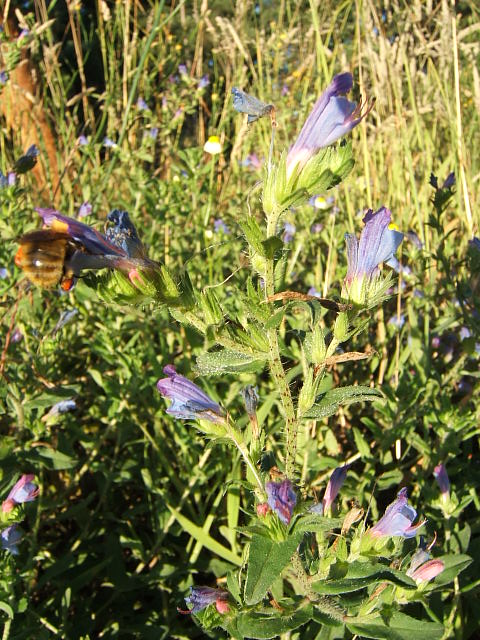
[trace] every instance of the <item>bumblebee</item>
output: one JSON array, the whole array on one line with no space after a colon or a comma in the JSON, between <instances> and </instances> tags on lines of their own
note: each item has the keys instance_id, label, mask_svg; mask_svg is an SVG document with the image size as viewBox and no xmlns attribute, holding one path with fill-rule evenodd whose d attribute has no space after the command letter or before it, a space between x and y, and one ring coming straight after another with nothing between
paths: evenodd
<instances>
[{"instance_id":1,"label":"bumblebee","mask_svg":"<svg viewBox=\"0 0 480 640\"><path fill-rule=\"evenodd\" d=\"M68 291L74 286L74 273L68 266L68 261L78 247L68 234L50 229L41 229L23 235L19 240L20 246L15 257L15 264L23 270L27 278L34 284L43 288L53 288L60 283L63 290Z\"/></svg>"}]
</instances>

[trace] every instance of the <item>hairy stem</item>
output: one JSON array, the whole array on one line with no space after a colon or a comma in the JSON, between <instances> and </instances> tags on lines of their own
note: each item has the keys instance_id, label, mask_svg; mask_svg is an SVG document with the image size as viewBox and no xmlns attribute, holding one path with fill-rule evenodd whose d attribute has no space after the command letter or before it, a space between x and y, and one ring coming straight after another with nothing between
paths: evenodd
<instances>
[{"instance_id":1,"label":"hairy stem","mask_svg":"<svg viewBox=\"0 0 480 640\"><path fill-rule=\"evenodd\" d=\"M298 425L296 417L295 410L284 368L281 361L277 329L276 327L272 327L267 330L267 338L269 345L269 365L271 373L278 388L284 412L286 424L286 476L290 479L294 479L297 445ZM265 293L267 298L275 294L274 271L274 258L266 259L265 280ZM267 222L267 237L272 237L275 233L278 216L273 214Z\"/></svg>"}]
</instances>

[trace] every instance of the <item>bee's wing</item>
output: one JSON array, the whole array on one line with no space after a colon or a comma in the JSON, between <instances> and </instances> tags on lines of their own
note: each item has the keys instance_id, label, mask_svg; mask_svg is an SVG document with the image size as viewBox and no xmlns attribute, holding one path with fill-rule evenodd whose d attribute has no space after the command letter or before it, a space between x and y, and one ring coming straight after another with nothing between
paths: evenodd
<instances>
[{"instance_id":1,"label":"bee's wing","mask_svg":"<svg viewBox=\"0 0 480 640\"><path fill-rule=\"evenodd\" d=\"M90 253L96 255L113 255L125 257L127 254L123 249L111 243L103 234L79 221L61 214L53 209L36 208L36 210L42 218L45 224L53 230L67 234L70 238L76 241Z\"/></svg>"}]
</instances>

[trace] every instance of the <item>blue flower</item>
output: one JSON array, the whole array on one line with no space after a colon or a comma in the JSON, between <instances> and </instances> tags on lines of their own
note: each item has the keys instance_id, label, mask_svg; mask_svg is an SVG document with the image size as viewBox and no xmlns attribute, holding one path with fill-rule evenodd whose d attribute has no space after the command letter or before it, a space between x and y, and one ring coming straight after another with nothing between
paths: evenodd
<instances>
[{"instance_id":1,"label":"blue flower","mask_svg":"<svg viewBox=\"0 0 480 640\"><path fill-rule=\"evenodd\" d=\"M412 506L408 505L408 496L406 488L402 488L398 493L395 501L388 506L383 516L367 533L375 538L387 536L400 536L406 538L410 538L415 536L418 530L427 520L422 521L415 525L412 524L418 514Z\"/></svg>"},{"instance_id":2,"label":"blue flower","mask_svg":"<svg viewBox=\"0 0 480 640\"><path fill-rule=\"evenodd\" d=\"M89 144L89 142L88 137L82 134L78 137L77 142L79 146L85 146Z\"/></svg>"},{"instance_id":3,"label":"blue flower","mask_svg":"<svg viewBox=\"0 0 480 640\"><path fill-rule=\"evenodd\" d=\"M167 413L180 419L200 419L207 420L214 423L225 423L224 412L218 403L215 402L195 384L180 374L177 373L173 365L166 365L163 370L167 377L160 379L157 383L157 388L163 396L170 399L171 403L167 410Z\"/></svg>"},{"instance_id":4,"label":"blue flower","mask_svg":"<svg viewBox=\"0 0 480 640\"><path fill-rule=\"evenodd\" d=\"M0 189L6 188L12 186L16 185L16 176L15 172L8 172L5 176L0 170Z\"/></svg>"},{"instance_id":5,"label":"blue flower","mask_svg":"<svg viewBox=\"0 0 480 640\"><path fill-rule=\"evenodd\" d=\"M289 524L297 501L297 497L290 480L286 479L281 482L267 482L265 487L268 498L268 503L270 507L277 515L282 522L287 525Z\"/></svg>"},{"instance_id":6,"label":"blue flower","mask_svg":"<svg viewBox=\"0 0 480 640\"><path fill-rule=\"evenodd\" d=\"M296 227L292 224L288 222L284 222L284 226L283 242L288 243L292 242L293 239L296 232Z\"/></svg>"},{"instance_id":7,"label":"blue flower","mask_svg":"<svg viewBox=\"0 0 480 640\"><path fill-rule=\"evenodd\" d=\"M12 524L0 533L1 543L3 549L9 551L11 554L16 555L19 553L17 545L22 538L22 532L18 529L16 524Z\"/></svg>"},{"instance_id":8,"label":"blue flower","mask_svg":"<svg viewBox=\"0 0 480 640\"><path fill-rule=\"evenodd\" d=\"M296 141L289 150L287 157L287 179L297 166L300 171L305 165L320 149L328 146L347 133L352 129L366 116L373 106L373 102L364 112L365 104L351 102L341 95L349 92L353 85L353 76L349 73L343 73L335 76L329 86L322 94L315 104L302 129Z\"/></svg>"},{"instance_id":9,"label":"blue flower","mask_svg":"<svg viewBox=\"0 0 480 640\"><path fill-rule=\"evenodd\" d=\"M78 211L78 217L81 218L85 217L91 214L92 212L92 204L87 201L82 203Z\"/></svg>"},{"instance_id":10,"label":"blue flower","mask_svg":"<svg viewBox=\"0 0 480 640\"><path fill-rule=\"evenodd\" d=\"M450 484L448 475L444 464L438 464L434 469L433 474L439 486L442 496L448 496L450 491Z\"/></svg>"},{"instance_id":11,"label":"blue flower","mask_svg":"<svg viewBox=\"0 0 480 640\"><path fill-rule=\"evenodd\" d=\"M113 140L108 137L104 137L103 142L103 146L107 148L116 148L117 146L117 145Z\"/></svg>"},{"instance_id":12,"label":"blue flower","mask_svg":"<svg viewBox=\"0 0 480 640\"><path fill-rule=\"evenodd\" d=\"M325 512L329 510L345 480L350 465L344 465L341 467L337 467L332 473L326 488L323 500L323 511Z\"/></svg>"},{"instance_id":13,"label":"blue flower","mask_svg":"<svg viewBox=\"0 0 480 640\"><path fill-rule=\"evenodd\" d=\"M403 234L391 224L391 212L384 207L375 212L369 210L363 219L365 226L361 234L359 241L354 234L345 234L348 268L344 283L345 294L354 302L361 304L367 302L369 285L378 274L378 265L383 262L396 264L395 253L403 238Z\"/></svg>"},{"instance_id":14,"label":"blue flower","mask_svg":"<svg viewBox=\"0 0 480 640\"><path fill-rule=\"evenodd\" d=\"M72 398L67 400L63 400L56 403L51 408L48 412L41 420L46 421L50 418L58 416L58 415L72 411L76 409L76 402Z\"/></svg>"},{"instance_id":15,"label":"blue flower","mask_svg":"<svg viewBox=\"0 0 480 640\"><path fill-rule=\"evenodd\" d=\"M190 594L185 600L185 602L193 607L186 611L178 610L182 613L186 613L195 614L203 610L211 604L215 603L218 613L226 613L228 610L228 592L223 590L205 586L199 587L192 587L190 589Z\"/></svg>"},{"instance_id":16,"label":"blue flower","mask_svg":"<svg viewBox=\"0 0 480 640\"><path fill-rule=\"evenodd\" d=\"M148 105L144 99L142 98L144 97L139 97L137 101L136 105L139 110L148 111L150 111L150 109Z\"/></svg>"},{"instance_id":17,"label":"blue flower","mask_svg":"<svg viewBox=\"0 0 480 640\"><path fill-rule=\"evenodd\" d=\"M219 233L220 231L226 235L230 234L230 231L228 227L225 222L221 219L215 219L214 222L214 231L215 233Z\"/></svg>"},{"instance_id":18,"label":"blue flower","mask_svg":"<svg viewBox=\"0 0 480 640\"><path fill-rule=\"evenodd\" d=\"M183 76L187 75L187 68L185 64L180 64L178 68L178 72L179 72L181 76Z\"/></svg>"},{"instance_id":19,"label":"blue flower","mask_svg":"<svg viewBox=\"0 0 480 640\"><path fill-rule=\"evenodd\" d=\"M198 88L202 89L207 87L210 83L209 76L210 75L206 74L202 76L198 82Z\"/></svg>"},{"instance_id":20,"label":"blue flower","mask_svg":"<svg viewBox=\"0 0 480 640\"><path fill-rule=\"evenodd\" d=\"M1 70L0 73L0 85L5 85L8 80L8 74L5 70Z\"/></svg>"}]
</instances>

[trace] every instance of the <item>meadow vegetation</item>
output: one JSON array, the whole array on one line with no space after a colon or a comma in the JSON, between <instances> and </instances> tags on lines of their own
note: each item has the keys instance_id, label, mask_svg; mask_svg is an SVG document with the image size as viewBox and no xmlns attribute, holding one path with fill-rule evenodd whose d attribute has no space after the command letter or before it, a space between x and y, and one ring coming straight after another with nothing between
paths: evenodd
<instances>
[{"instance_id":1,"label":"meadow vegetation","mask_svg":"<svg viewBox=\"0 0 480 640\"><path fill-rule=\"evenodd\" d=\"M480 177L480 11L475 1L400 1L215 0L96 2L7 2L0 40L0 254L1 280L0 487L4 501L21 474L33 474L40 493L4 506L1 528L20 522L22 536L16 556L1 539L0 613L6 638L271 638L473 638L479 627L479 468L480 244L479 235ZM127 210L150 259L163 265L160 274L134 285L120 271L85 272L71 291L33 287L14 263L20 236L42 226L36 208L52 208L103 233L110 210ZM318 97L337 73L353 73L352 101L375 100L374 108L321 159L323 168L336 157L345 164L280 209L268 210L268 171L280 166ZM374 300L352 300L344 293L347 268L346 233L360 237L365 211L386 206L403 238L396 255L401 265L397 273L384 266L385 287ZM405 573L421 539L408 533L379 540L369 533L404 486L423 527L420 532L443 571L419 584ZM156 384L169 364L213 399L209 415L168 415L170 387ZM275 107L276 128L268 114L251 123L231 105L234 86ZM307 510L321 500L333 470L349 465L336 500L316 514ZM203 611L182 615L191 585L219 588ZM291 424L299 426L296 452L287 447ZM207 141L219 145L220 153L208 153ZM289 423L289 401L299 410ZM272 506L283 490L280 514ZM451 485L442 484L444 466Z\"/></svg>"}]
</instances>

